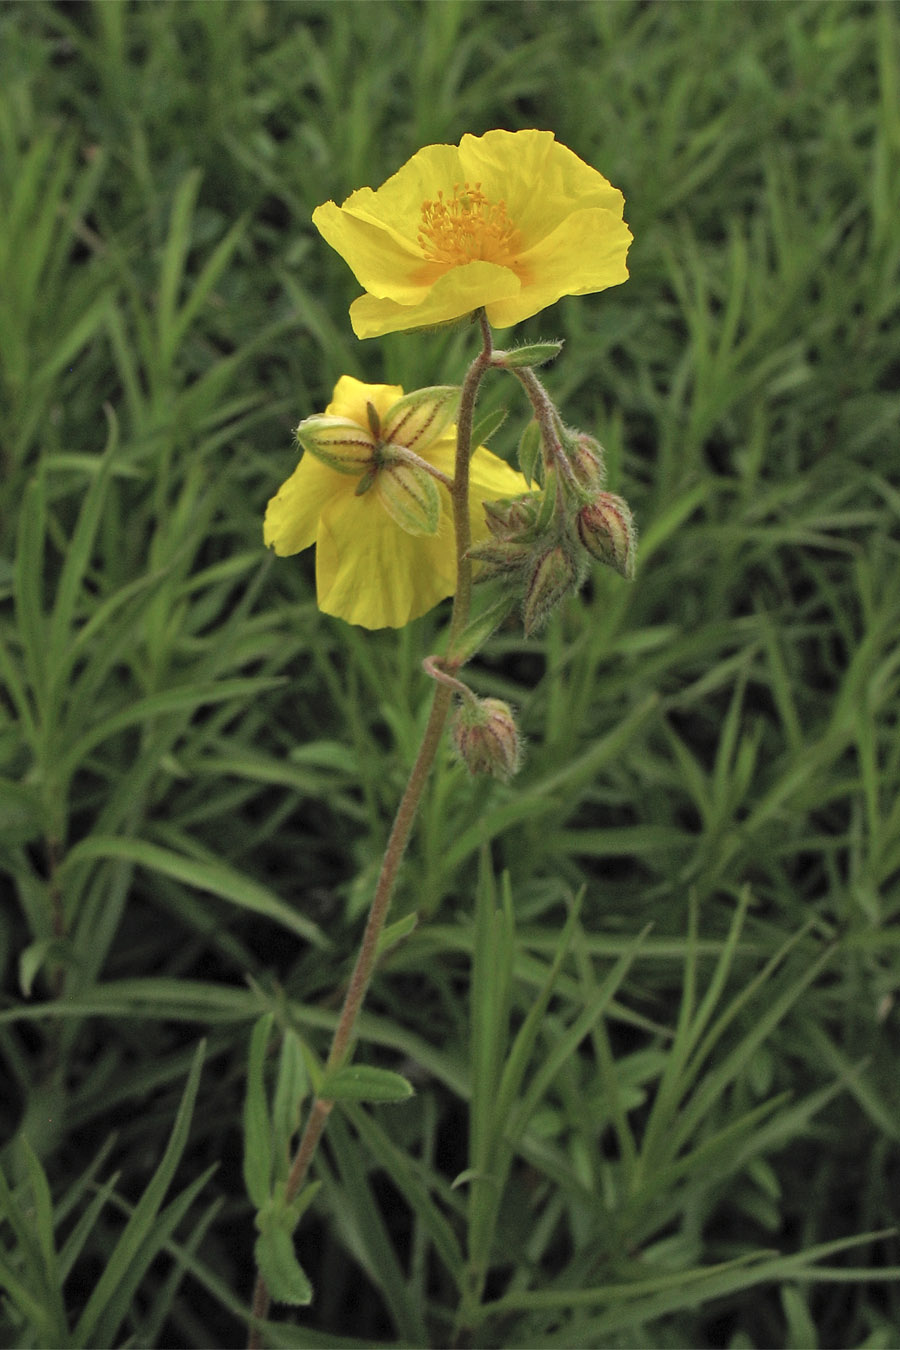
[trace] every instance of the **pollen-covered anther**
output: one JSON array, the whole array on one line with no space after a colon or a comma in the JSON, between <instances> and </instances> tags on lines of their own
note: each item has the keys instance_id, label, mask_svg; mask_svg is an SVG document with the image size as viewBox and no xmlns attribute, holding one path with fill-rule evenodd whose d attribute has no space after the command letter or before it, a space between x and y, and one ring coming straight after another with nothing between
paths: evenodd
<instances>
[{"instance_id":1,"label":"pollen-covered anther","mask_svg":"<svg viewBox=\"0 0 900 1350\"><path fill-rule=\"evenodd\" d=\"M452 197L448 201L440 190L436 200L424 200L421 207L421 226L418 236L419 244L427 260L454 267L477 259L509 266L520 245L519 231L509 217L505 200L491 202L481 190L480 182L473 186L467 183L454 185Z\"/></svg>"}]
</instances>

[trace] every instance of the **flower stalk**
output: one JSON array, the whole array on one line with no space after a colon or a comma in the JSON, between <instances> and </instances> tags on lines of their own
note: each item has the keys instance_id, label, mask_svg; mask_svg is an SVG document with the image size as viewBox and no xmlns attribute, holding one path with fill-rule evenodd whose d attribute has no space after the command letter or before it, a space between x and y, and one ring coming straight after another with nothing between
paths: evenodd
<instances>
[{"instance_id":1,"label":"flower stalk","mask_svg":"<svg viewBox=\"0 0 900 1350\"><path fill-rule=\"evenodd\" d=\"M399 385L370 385L342 375L325 410L303 419L297 430L301 461L268 504L262 536L281 557L315 546L318 609L367 629L400 628L453 595L445 655L427 657L422 667L435 684L425 732L390 831L365 927L321 1077L312 1065L312 1105L285 1180L282 1165L294 1120L272 1126L280 1150L275 1189L260 1180L261 1167L247 1169L248 1189L257 1207L259 1269L252 1304L249 1347L260 1347L271 1298L292 1304L308 1303L312 1291L292 1249L292 1231L316 1191L305 1183L330 1112L366 1075L395 1101L412 1088L400 1075L351 1063L358 1021L375 969L399 870L452 706L453 749L470 773L508 781L518 769L522 745L513 711L502 699L478 697L457 675L504 619L519 611L526 636L539 630L597 559L627 577L633 573L636 532L627 502L606 490L602 446L588 434L567 426L533 370L556 357L563 343L543 341L500 351L494 345L491 327L508 328L567 296L598 292L626 281L630 231L623 218L623 194L546 130L465 135L457 146L427 145L376 192L367 187L315 209L312 223L346 260L364 292L350 305L351 324L361 339L470 319L480 325L482 344L461 386L439 385L406 393ZM490 369L507 370L521 381L534 413L519 442L519 472L474 440L474 414L481 381ZM252 1054L254 1096L248 1090L248 1121L257 1109L265 1045L255 1033ZM275 1098L295 1095L291 1078L280 1079ZM480 1297L481 1276L470 1292Z\"/></svg>"},{"instance_id":2,"label":"flower stalk","mask_svg":"<svg viewBox=\"0 0 900 1350\"><path fill-rule=\"evenodd\" d=\"M399 870L426 783L444 731L454 694L465 687L430 657L424 668L437 681L427 725L389 836L366 925L325 1066L325 1074L341 1067L351 1051L356 1024L375 968L379 942L386 921ZM482 349L471 364L463 383L457 423L455 470L451 491L455 532L457 581L450 626L450 650L467 625L471 605L472 564L468 554L471 543L469 485L474 411L480 382L491 365L493 347L490 326L481 310ZM287 1178L284 1199L289 1206L297 1196L307 1176L334 1102L316 1095ZM259 1324L266 1319L272 1299L261 1271L257 1275L252 1302L248 1350L260 1350L263 1343ZM446 661L455 671L463 662Z\"/></svg>"}]
</instances>

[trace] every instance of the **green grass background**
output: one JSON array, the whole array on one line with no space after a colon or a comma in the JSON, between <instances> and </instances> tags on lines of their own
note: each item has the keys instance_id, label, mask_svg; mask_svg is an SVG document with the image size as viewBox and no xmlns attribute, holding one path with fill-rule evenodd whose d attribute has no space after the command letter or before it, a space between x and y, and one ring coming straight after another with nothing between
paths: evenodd
<instances>
[{"instance_id":1,"label":"green grass background","mask_svg":"<svg viewBox=\"0 0 900 1350\"><path fill-rule=\"evenodd\" d=\"M261 512L295 462L290 432L344 373L413 386L459 380L475 345L470 331L357 343L346 316L357 283L309 225L314 205L385 178L421 145L495 128L546 127L623 190L634 240L627 286L563 302L513 334L567 340L546 381L567 419L598 436L642 530L637 580L599 571L537 641L505 629L472 668L473 685L516 704L528 746L524 772L509 786L475 783L442 756L403 871L393 916L419 915L418 929L388 954L370 994L357 1057L407 1074L418 1091L412 1103L335 1111L296 1248L317 1292L310 1309L273 1311L273 1345L895 1346L900 1336L899 1215L900 780L900 15L892 3L287 2L110 3L0 8L0 963L3 1338L8 1345L239 1345L252 1282L253 1214L241 1177L243 1096L251 1025L267 1010L323 1054L389 825L423 726L431 690L418 665L440 638L441 610L397 634L357 631L315 610L312 555L276 561L262 551ZM511 455L526 412L514 383L495 375L482 405L512 408L493 448ZM584 896L545 1006L536 1003L581 890ZM494 1175L451 1188L467 1167Z\"/></svg>"}]
</instances>

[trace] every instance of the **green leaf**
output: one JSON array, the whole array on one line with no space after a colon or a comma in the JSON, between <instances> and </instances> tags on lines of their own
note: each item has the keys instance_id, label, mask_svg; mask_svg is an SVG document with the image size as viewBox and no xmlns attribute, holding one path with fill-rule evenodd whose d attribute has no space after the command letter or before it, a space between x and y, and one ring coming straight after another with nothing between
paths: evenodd
<instances>
[{"instance_id":1,"label":"green leaf","mask_svg":"<svg viewBox=\"0 0 900 1350\"><path fill-rule=\"evenodd\" d=\"M101 1322L106 1320L120 1284L126 1279L131 1266L153 1226L186 1145L205 1052L205 1041L201 1041L197 1049L182 1099L164 1155L114 1247L73 1332L72 1341L74 1345L87 1346L91 1344Z\"/></svg>"},{"instance_id":2,"label":"green leaf","mask_svg":"<svg viewBox=\"0 0 900 1350\"><path fill-rule=\"evenodd\" d=\"M395 1102L409 1099L415 1093L412 1085L403 1077L395 1072L365 1065L350 1065L327 1074L317 1094L325 1100L350 1101Z\"/></svg>"},{"instance_id":3,"label":"green leaf","mask_svg":"<svg viewBox=\"0 0 900 1350\"><path fill-rule=\"evenodd\" d=\"M37 708L36 722L42 723L46 714L47 652L47 624L42 597L47 521L45 475L40 469L28 484L20 508L19 526L14 575L16 620L33 701Z\"/></svg>"},{"instance_id":4,"label":"green leaf","mask_svg":"<svg viewBox=\"0 0 900 1350\"><path fill-rule=\"evenodd\" d=\"M202 176L201 170L196 168L185 175L176 191L171 210L168 234L160 272L156 317L157 321L158 349L165 369L169 366L174 356L178 339L177 309L178 295L182 285L190 245L193 214Z\"/></svg>"},{"instance_id":5,"label":"green leaf","mask_svg":"<svg viewBox=\"0 0 900 1350\"><path fill-rule=\"evenodd\" d=\"M387 926L382 932L379 939L376 952L376 960L385 953L411 935L418 925L418 915L415 911Z\"/></svg>"},{"instance_id":6,"label":"green leaf","mask_svg":"<svg viewBox=\"0 0 900 1350\"><path fill-rule=\"evenodd\" d=\"M217 1164L213 1163L170 1202L159 1214L146 1231L127 1267L123 1270L108 1302L103 1310L93 1335L93 1344L101 1349L117 1343L116 1332L121 1323L132 1316L135 1296L149 1268L170 1241L174 1232L216 1170Z\"/></svg>"},{"instance_id":7,"label":"green leaf","mask_svg":"<svg viewBox=\"0 0 900 1350\"><path fill-rule=\"evenodd\" d=\"M519 596L510 590L508 582L500 580L476 589L476 603L481 602L478 611L455 641L450 654L454 660L466 662L473 657L519 604Z\"/></svg>"},{"instance_id":8,"label":"green leaf","mask_svg":"<svg viewBox=\"0 0 900 1350\"><path fill-rule=\"evenodd\" d=\"M484 413L474 424L472 434L472 442L473 451L480 446L485 446L490 439L507 419L508 413L504 407Z\"/></svg>"},{"instance_id":9,"label":"green leaf","mask_svg":"<svg viewBox=\"0 0 900 1350\"><path fill-rule=\"evenodd\" d=\"M296 1257L292 1235L285 1226L274 1217L266 1223L255 1244L255 1255L257 1266L266 1283L271 1296L275 1301L293 1306L305 1306L312 1302L313 1294L312 1286Z\"/></svg>"},{"instance_id":10,"label":"green leaf","mask_svg":"<svg viewBox=\"0 0 900 1350\"><path fill-rule=\"evenodd\" d=\"M542 479L541 469L542 465L541 460L542 440L540 427L536 420L531 420L526 426L520 438L518 448L518 459L519 467L529 486L536 480L540 483Z\"/></svg>"},{"instance_id":11,"label":"green leaf","mask_svg":"<svg viewBox=\"0 0 900 1350\"><path fill-rule=\"evenodd\" d=\"M101 858L115 858L135 863L225 900L249 911L261 914L318 946L328 946L327 941L317 925L293 909L262 885L225 864L216 861L191 859L143 840L127 838L94 836L86 838L73 846L60 866L58 877L67 876L78 863Z\"/></svg>"},{"instance_id":12,"label":"green leaf","mask_svg":"<svg viewBox=\"0 0 900 1350\"><path fill-rule=\"evenodd\" d=\"M118 444L118 421L112 409L107 404L108 434L106 447L95 466L91 481L82 501L76 526L67 546L54 601L48 636L48 664L54 683L68 676L67 648L72 644L75 611L91 561L105 500L105 494Z\"/></svg>"},{"instance_id":13,"label":"green leaf","mask_svg":"<svg viewBox=\"0 0 900 1350\"><path fill-rule=\"evenodd\" d=\"M268 1043L274 1021L274 1014L268 1012L256 1022L251 1036L248 1062L247 1083L243 1117L244 1137L243 1174L246 1190L255 1207L260 1210L269 1199L272 1177L272 1126L269 1116L265 1082L265 1066Z\"/></svg>"},{"instance_id":14,"label":"green leaf","mask_svg":"<svg viewBox=\"0 0 900 1350\"><path fill-rule=\"evenodd\" d=\"M564 345L563 341L547 341L522 346L508 351L494 353L494 364L509 369L540 366L554 359L559 353Z\"/></svg>"},{"instance_id":15,"label":"green leaf","mask_svg":"<svg viewBox=\"0 0 900 1350\"><path fill-rule=\"evenodd\" d=\"M292 1027L287 1026L284 1030L280 1052L272 1114L276 1176L286 1176L289 1166L291 1141L299 1126L301 1105L309 1090L309 1076L306 1069L302 1039Z\"/></svg>"}]
</instances>

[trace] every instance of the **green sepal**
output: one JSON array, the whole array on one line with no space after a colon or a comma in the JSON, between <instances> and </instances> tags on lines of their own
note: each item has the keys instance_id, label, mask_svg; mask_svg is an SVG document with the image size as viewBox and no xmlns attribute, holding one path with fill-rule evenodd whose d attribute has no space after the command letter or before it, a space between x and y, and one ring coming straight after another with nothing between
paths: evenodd
<instances>
[{"instance_id":1,"label":"green sepal","mask_svg":"<svg viewBox=\"0 0 900 1350\"><path fill-rule=\"evenodd\" d=\"M561 350L564 344L560 341L549 341L526 345L503 353L495 353L494 363L508 369L527 367L533 368L542 365L555 358Z\"/></svg>"},{"instance_id":2,"label":"green sepal","mask_svg":"<svg viewBox=\"0 0 900 1350\"><path fill-rule=\"evenodd\" d=\"M419 454L436 440L455 418L461 397L461 388L457 386L436 386L414 391L404 396L391 406L382 422L381 439L382 443L392 443L414 450Z\"/></svg>"},{"instance_id":3,"label":"green sepal","mask_svg":"<svg viewBox=\"0 0 900 1350\"><path fill-rule=\"evenodd\" d=\"M376 490L382 504L395 523L408 534L431 536L437 533L440 519L440 499L436 482L426 470L399 459L386 461L379 469L376 481Z\"/></svg>"},{"instance_id":4,"label":"green sepal","mask_svg":"<svg viewBox=\"0 0 900 1350\"><path fill-rule=\"evenodd\" d=\"M355 476L364 473L373 461L375 445L372 436L353 420L321 414L306 418L296 429L296 439L304 450L337 472Z\"/></svg>"},{"instance_id":5,"label":"green sepal","mask_svg":"<svg viewBox=\"0 0 900 1350\"><path fill-rule=\"evenodd\" d=\"M555 470L547 474L547 480L540 501L540 506L533 527L533 537L540 539L550 528L555 514L558 488L558 476Z\"/></svg>"},{"instance_id":6,"label":"green sepal","mask_svg":"<svg viewBox=\"0 0 900 1350\"><path fill-rule=\"evenodd\" d=\"M350 1065L333 1071L325 1076L319 1094L323 1100L342 1101L396 1102L409 1099L414 1093L413 1087L403 1076L392 1071L364 1065Z\"/></svg>"},{"instance_id":7,"label":"green sepal","mask_svg":"<svg viewBox=\"0 0 900 1350\"><path fill-rule=\"evenodd\" d=\"M581 578L578 565L565 546L557 544L537 560L526 590L523 607L524 632L526 636L531 636L542 628L552 611L568 593L577 587Z\"/></svg>"},{"instance_id":8,"label":"green sepal","mask_svg":"<svg viewBox=\"0 0 900 1350\"><path fill-rule=\"evenodd\" d=\"M541 471L543 466L541 453L542 443L540 427L536 420L532 420L527 424L520 437L517 456L520 470L529 487L535 479L542 484L543 475Z\"/></svg>"}]
</instances>

